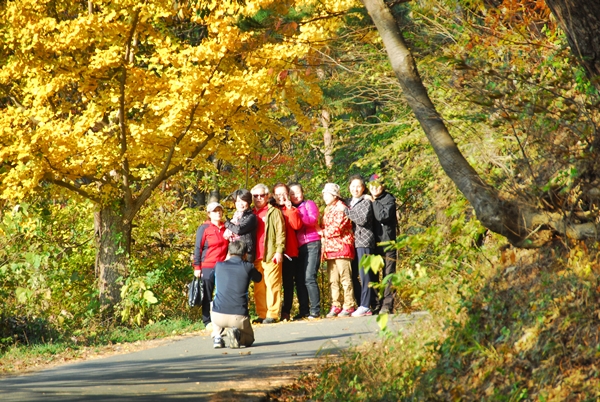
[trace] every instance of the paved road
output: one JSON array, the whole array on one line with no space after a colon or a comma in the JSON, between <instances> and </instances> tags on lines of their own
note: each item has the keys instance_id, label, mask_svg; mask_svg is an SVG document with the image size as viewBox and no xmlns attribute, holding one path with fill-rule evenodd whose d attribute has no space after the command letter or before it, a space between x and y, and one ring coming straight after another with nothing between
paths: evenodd
<instances>
[{"instance_id":1,"label":"paved road","mask_svg":"<svg viewBox=\"0 0 600 402\"><path fill-rule=\"evenodd\" d=\"M377 337L379 330L375 317L343 318L255 326L255 343L251 348L231 349L213 349L209 334L172 341L152 349L95 360L69 364L27 375L0 379L0 401L160 401L185 400L202 401L217 400L216 392L231 390L247 395L258 394L282 384L277 381L296 377L298 371L294 367L307 359L338 352L352 345L357 345ZM394 316L390 324L391 329L400 330L412 321L425 315L418 314Z\"/></svg>"}]
</instances>

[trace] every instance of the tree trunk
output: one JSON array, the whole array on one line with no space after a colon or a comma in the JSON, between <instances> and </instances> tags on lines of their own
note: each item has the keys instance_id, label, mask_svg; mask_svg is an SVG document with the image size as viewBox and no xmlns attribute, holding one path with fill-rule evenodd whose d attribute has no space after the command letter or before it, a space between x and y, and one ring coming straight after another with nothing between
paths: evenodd
<instances>
[{"instance_id":1,"label":"tree trunk","mask_svg":"<svg viewBox=\"0 0 600 402\"><path fill-rule=\"evenodd\" d=\"M398 79L406 99L424 131L438 158L443 169L472 205L479 220L487 228L506 237L512 244L520 244L526 239L529 232L524 224L522 213L516 204L501 199L497 191L482 180L478 174L469 164L461 153L431 101L419 74L414 60L390 11L382 0L362 0L381 36L393 69Z\"/></svg>"},{"instance_id":2,"label":"tree trunk","mask_svg":"<svg viewBox=\"0 0 600 402\"><path fill-rule=\"evenodd\" d=\"M332 134L330 128L330 124L331 118L330 114L327 110L323 109L321 117L321 122L324 129L323 139L324 141L324 152L325 164L328 170L333 167L333 139Z\"/></svg>"},{"instance_id":3,"label":"tree trunk","mask_svg":"<svg viewBox=\"0 0 600 402\"><path fill-rule=\"evenodd\" d=\"M216 156L212 156L211 160L215 169L213 173L211 173L211 180L213 189L209 192L208 197L208 202L219 202L221 197L220 192L219 178L220 176L221 164L219 160Z\"/></svg>"},{"instance_id":4,"label":"tree trunk","mask_svg":"<svg viewBox=\"0 0 600 402\"><path fill-rule=\"evenodd\" d=\"M565 33L572 51L586 71L588 76L595 87L600 91L600 1L596 0L546 0L547 5L557 20L560 26Z\"/></svg>"},{"instance_id":5,"label":"tree trunk","mask_svg":"<svg viewBox=\"0 0 600 402\"><path fill-rule=\"evenodd\" d=\"M116 279L127 276L127 263L130 252L131 240L131 222L126 222L121 211L109 206L104 206L100 211L95 213L94 220L97 254L96 255L96 271L99 282L100 301L103 306L112 306L120 301L120 286Z\"/></svg>"}]
</instances>

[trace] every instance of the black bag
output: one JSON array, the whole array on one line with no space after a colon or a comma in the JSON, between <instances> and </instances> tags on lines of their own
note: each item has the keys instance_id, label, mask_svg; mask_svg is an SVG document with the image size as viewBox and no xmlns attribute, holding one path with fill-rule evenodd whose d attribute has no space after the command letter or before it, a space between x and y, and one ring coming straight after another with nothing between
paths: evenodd
<instances>
[{"instance_id":1,"label":"black bag","mask_svg":"<svg viewBox=\"0 0 600 402\"><path fill-rule=\"evenodd\" d=\"M193 281L188 284L188 303L190 307L201 306L202 302L203 294L202 283L200 278L195 277Z\"/></svg>"}]
</instances>

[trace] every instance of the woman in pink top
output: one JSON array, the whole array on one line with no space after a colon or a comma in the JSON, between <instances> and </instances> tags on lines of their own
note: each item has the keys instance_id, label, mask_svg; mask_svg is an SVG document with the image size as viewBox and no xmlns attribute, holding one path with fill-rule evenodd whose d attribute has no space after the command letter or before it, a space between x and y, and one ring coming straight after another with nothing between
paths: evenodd
<instances>
[{"instance_id":1,"label":"woman in pink top","mask_svg":"<svg viewBox=\"0 0 600 402\"><path fill-rule=\"evenodd\" d=\"M290 189L289 194L291 202L299 211L303 225L296 232L299 250L299 275L303 275L305 282L308 295L308 299L299 300L299 318L305 318L312 319L320 317L320 292L317 280L317 273L320 265L321 253L321 240L318 233L319 227L319 212L318 208L314 202L310 200L304 200L303 188L299 183L294 183L289 186Z\"/></svg>"}]
</instances>

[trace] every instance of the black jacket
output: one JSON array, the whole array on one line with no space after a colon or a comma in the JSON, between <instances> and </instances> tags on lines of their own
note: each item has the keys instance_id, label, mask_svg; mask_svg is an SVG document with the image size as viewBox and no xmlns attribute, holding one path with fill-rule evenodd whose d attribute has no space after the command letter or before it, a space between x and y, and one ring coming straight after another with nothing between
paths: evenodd
<instances>
[{"instance_id":1,"label":"black jacket","mask_svg":"<svg viewBox=\"0 0 600 402\"><path fill-rule=\"evenodd\" d=\"M372 202L374 218L374 223L373 228L377 243L384 242L396 239L397 222L396 209L396 201L395 197L386 191L384 191Z\"/></svg>"},{"instance_id":2,"label":"black jacket","mask_svg":"<svg viewBox=\"0 0 600 402\"><path fill-rule=\"evenodd\" d=\"M223 314L227 314L249 316L248 305L248 288L251 280L259 283L262 279L262 274L255 268L253 264L243 260L238 256L232 256L230 259L217 263L215 270L216 291L212 309L214 311Z\"/></svg>"},{"instance_id":3,"label":"black jacket","mask_svg":"<svg viewBox=\"0 0 600 402\"><path fill-rule=\"evenodd\" d=\"M247 261L254 262L256 251L255 243L256 239L257 219L255 215L253 214L251 209L247 209L243 214L239 220L238 224L234 224L229 219L225 223L225 227L235 234L239 235L241 240L247 245Z\"/></svg>"}]
</instances>

